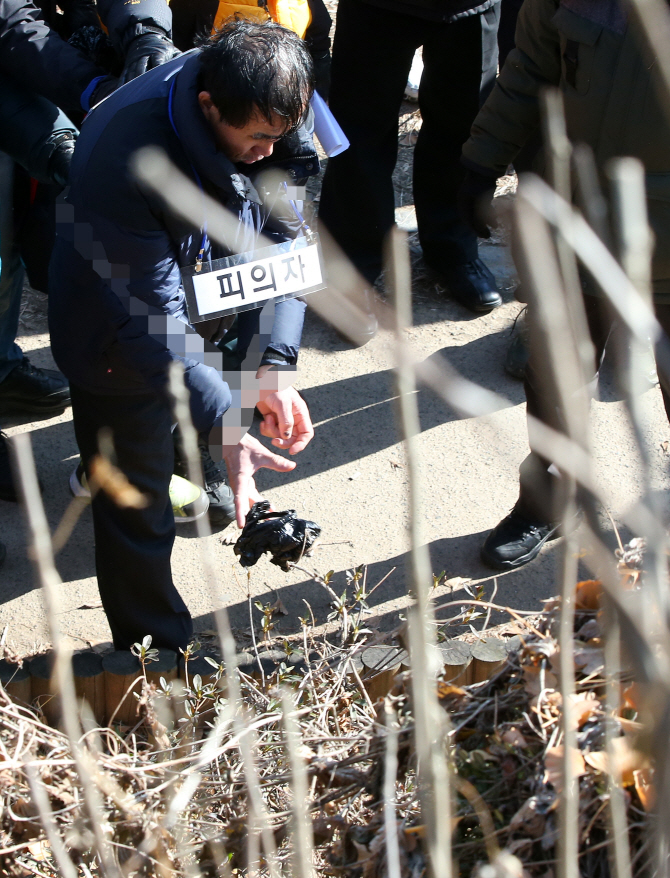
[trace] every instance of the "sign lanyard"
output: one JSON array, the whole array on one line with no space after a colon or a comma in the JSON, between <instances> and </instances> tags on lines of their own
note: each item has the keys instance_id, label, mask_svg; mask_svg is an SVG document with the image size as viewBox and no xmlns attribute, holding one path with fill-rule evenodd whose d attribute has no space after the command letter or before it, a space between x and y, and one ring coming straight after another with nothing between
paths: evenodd
<instances>
[{"instance_id":1,"label":"sign lanyard","mask_svg":"<svg viewBox=\"0 0 670 878\"><path fill-rule=\"evenodd\" d=\"M203 254L208 243L207 230L207 221L204 203L205 192L199 174L194 166L191 162L190 165L203 198L203 232L200 249L196 258L195 271L200 272L202 268ZM176 83L176 77L174 77L170 88L168 99L168 117L173 130L181 144L181 139L176 127L173 116L173 106L174 90Z\"/></svg>"}]
</instances>

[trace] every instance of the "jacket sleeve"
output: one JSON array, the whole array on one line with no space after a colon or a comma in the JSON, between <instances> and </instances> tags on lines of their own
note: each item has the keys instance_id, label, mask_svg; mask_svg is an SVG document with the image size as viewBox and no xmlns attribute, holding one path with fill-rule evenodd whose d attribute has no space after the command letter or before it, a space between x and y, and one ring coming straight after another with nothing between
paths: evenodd
<instances>
[{"instance_id":1,"label":"jacket sleeve","mask_svg":"<svg viewBox=\"0 0 670 878\"><path fill-rule=\"evenodd\" d=\"M115 47L121 54L125 54L129 44L135 37L147 31L158 29L171 37L172 31L172 14L166 0L134 0L130 3L125 0L97 0L98 13Z\"/></svg>"},{"instance_id":2,"label":"jacket sleeve","mask_svg":"<svg viewBox=\"0 0 670 878\"><path fill-rule=\"evenodd\" d=\"M300 348L306 305L304 301L298 298L292 298L276 304L274 319L270 340L261 359L261 364L296 365Z\"/></svg>"},{"instance_id":3,"label":"jacket sleeve","mask_svg":"<svg viewBox=\"0 0 670 878\"><path fill-rule=\"evenodd\" d=\"M44 23L41 11L28 0L0 0L0 71L21 83L23 87L35 91L67 111L80 113L82 109L81 100L83 94L94 79L106 75L104 71L92 64L77 50L66 43Z\"/></svg>"},{"instance_id":4,"label":"jacket sleeve","mask_svg":"<svg viewBox=\"0 0 670 878\"><path fill-rule=\"evenodd\" d=\"M32 91L28 91L20 87L16 81L0 73L0 151L7 153L12 159L22 165L31 176L41 182L49 184L53 182L49 167L50 160L55 149L54 138L60 134L69 134L73 140L78 136L77 128L61 110L45 98Z\"/></svg>"},{"instance_id":5,"label":"jacket sleeve","mask_svg":"<svg viewBox=\"0 0 670 878\"><path fill-rule=\"evenodd\" d=\"M559 84L561 76L561 58L558 32L552 24L552 19L557 10L557 0L525 0L518 17L515 38L516 46L509 54L492 92L475 119L470 136L462 150L462 164L474 170L491 170L502 175L540 123L539 95L543 87Z\"/></svg>"}]
</instances>

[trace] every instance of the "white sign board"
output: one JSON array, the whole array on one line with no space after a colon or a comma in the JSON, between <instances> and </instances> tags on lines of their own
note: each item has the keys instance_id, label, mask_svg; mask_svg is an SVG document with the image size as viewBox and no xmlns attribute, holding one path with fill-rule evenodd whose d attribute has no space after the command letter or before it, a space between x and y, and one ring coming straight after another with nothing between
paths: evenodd
<instances>
[{"instance_id":1,"label":"white sign board","mask_svg":"<svg viewBox=\"0 0 670 878\"><path fill-rule=\"evenodd\" d=\"M194 265L182 270L187 300L189 321L193 324L215 317L260 307L270 299L281 300L306 294L326 287L318 238L310 243L305 237L249 253L241 254L202 264L199 272Z\"/></svg>"}]
</instances>

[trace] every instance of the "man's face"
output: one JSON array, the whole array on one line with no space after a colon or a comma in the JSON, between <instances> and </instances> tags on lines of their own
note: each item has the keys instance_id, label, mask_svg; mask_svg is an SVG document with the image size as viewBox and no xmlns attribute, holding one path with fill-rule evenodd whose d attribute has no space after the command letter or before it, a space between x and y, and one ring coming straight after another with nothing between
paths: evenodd
<instances>
[{"instance_id":1,"label":"man's face","mask_svg":"<svg viewBox=\"0 0 670 878\"><path fill-rule=\"evenodd\" d=\"M199 103L204 115L213 131L218 148L234 163L242 162L251 164L272 154L274 143L285 133L285 125L278 117L269 122L256 112L244 127L236 128L223 121L216 107L213 103L209 92L203 91L198 94Z\"/></svg>"}]
</instances>

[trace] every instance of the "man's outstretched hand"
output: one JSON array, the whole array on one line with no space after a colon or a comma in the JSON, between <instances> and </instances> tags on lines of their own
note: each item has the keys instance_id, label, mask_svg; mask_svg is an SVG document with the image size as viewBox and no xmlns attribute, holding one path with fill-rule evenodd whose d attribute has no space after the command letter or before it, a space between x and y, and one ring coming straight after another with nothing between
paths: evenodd
<instances>
[{"instance_id":1,"label":"man's outstretched hand","mask_svg":"<svg viewBox=\"0 0 670 878\"><path fill-rule=\"evenodd\" d=\"M288 451L290 455L295 455L304 449L314 436L314 432L308 408L304 400L293 387L268 393L261 392L261 397L256 406L264 417L260 427L261 435L271 439L274 446Z\"/></svg>"},{"instance_id":2,"label":"man's outstretched hand","mask_svg":"<svg viewBox=\"0 0 670 878\"><path fill-rule=\"evenodd\" d=\"M226 454L225 459L230 486L234 494L237 520L237 524L240 528L244 527L246 515L254 503L262 499L255 486L254 475L260 468L266 468L279 472L291 472L295 467L296 463L271 452L266 448L255 438L247 434Z\"/></svg>"}]
</instances>

